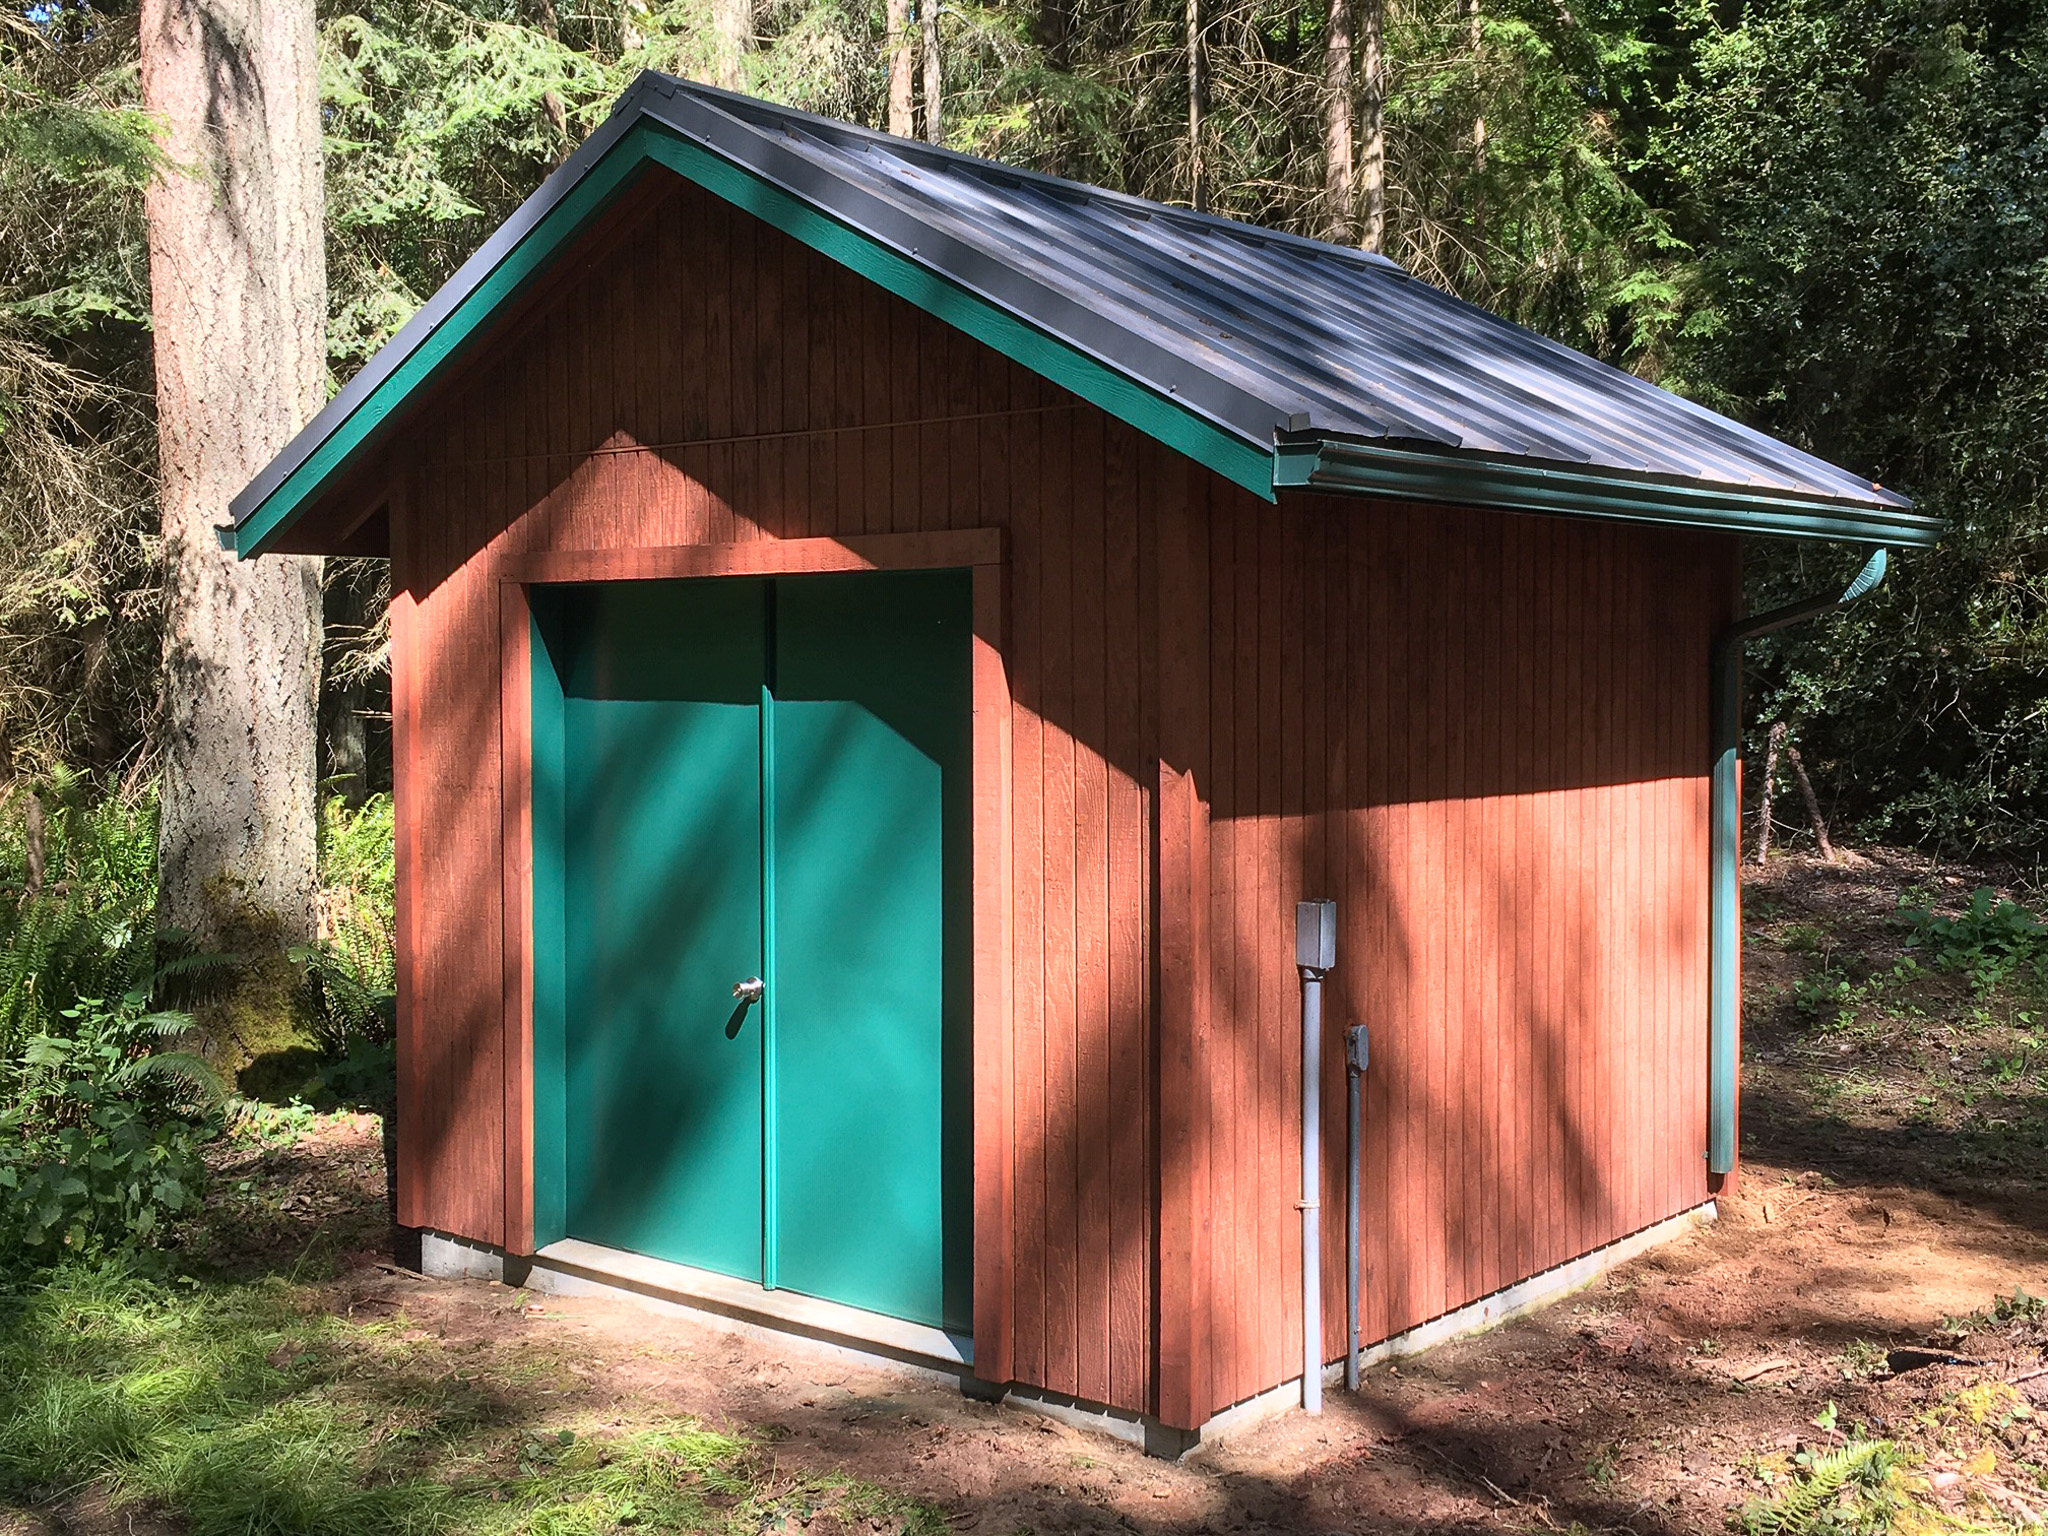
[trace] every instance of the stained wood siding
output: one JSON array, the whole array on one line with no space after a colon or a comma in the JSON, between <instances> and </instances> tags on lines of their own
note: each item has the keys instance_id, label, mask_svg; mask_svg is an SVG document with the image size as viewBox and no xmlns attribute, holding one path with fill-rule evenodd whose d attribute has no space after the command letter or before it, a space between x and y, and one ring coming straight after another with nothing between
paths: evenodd
<instances>
[{"instance_id":1,"label":"stained wood siding","mask_svg":"<svg viewBox=\"0 0 2048 1536\"><path fill-rule=\"evenodd\" d=\"M1207 740L1191 754L1207 822L1205 1011L1190 1074L1209 1141L1188 1157L1207 1273L1187 1287L1212 1351L1193 1403L1201 1417L1299 1373L1299 985L1293 962L1292 903L1323 896L1340 903L1338 966L1326 988L1324 1227L1325 1358L1343 1349L1344 1027L1365 1022L1373 1047L1363 1113L1362 1329L1368 1341L1409 1328L1704 1200L1707 829L1707 644L1726 608L1727 541L1572 521L1301 497L1276 510L1212 483L1207 521Z\"/></svg>"},{"instance_id":2,"label":"stained wood siding","mask_svg":"<svg viewBox=\"0 0 2048 1536\"><path fill-rule=\"evenodd\" d=\"M1014 1214L1010 1317L1016 1379L1189 1424L1298 1370L1297 1059L1292 902L1333 894L1345 916L1326 1063L1325 1280L1332 1356L1341 1334L1342 1027L1362 1017L1375 1029L1367 1159L1367 1329L1376 1336L1431 1316L1704 1198L1706 641L1733 557L1732 542L1548 520L1310 498L1266 506L710 196L678 184L644 196L586 241L556 286L421 417L392 455L401 891L401 1220L494 1242L507 1240L507 1012L501 743L499 562L535 552L996 527L1008 533Z\"/></svg>"}]
</instances>

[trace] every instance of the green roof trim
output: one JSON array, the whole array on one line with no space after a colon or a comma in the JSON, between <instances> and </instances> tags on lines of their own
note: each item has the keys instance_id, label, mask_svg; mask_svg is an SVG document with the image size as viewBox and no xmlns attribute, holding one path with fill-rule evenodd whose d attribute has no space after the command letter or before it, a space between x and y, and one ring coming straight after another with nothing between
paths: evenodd
<instances>
[{"instance_id":1,"label":"green roof trim","mask_svg":"<svg viewBox=\"0 0 2048 1536\"><path fill-rule=\"evenodd\" d=\"M656 123L642 119L579 176L564 195L287 476L239 521L233 533L240 558L259 556L439 371L459 360L496 314L544 274L556 256L583 231L650 165L666 168L859 274L1269 502L1276 499L1272 451L1139 384L1123 374L750 171Z\"/></svg>"},{"instance_id":2,"label":"green roof trim","mask_svg":"<svg viewBox=\"0 0 2048 1536\"><path fill-rule=\"evenodd\" d=\"M1922 548L1934 546L1946 525L1939 519L1911 512L1699 481L1672 481L1611 471L1325 438L1282 441L1273 464L1277 488L1358 494L1501 510L1676 525L1722 532Z\"/></svg>"}]
</instances>

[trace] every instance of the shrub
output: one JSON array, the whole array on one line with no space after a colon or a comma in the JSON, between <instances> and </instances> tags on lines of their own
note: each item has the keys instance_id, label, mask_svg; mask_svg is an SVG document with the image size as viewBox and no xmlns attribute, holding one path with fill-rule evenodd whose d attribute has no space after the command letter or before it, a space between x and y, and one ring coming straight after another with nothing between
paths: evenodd
<instances>
[{"instance_id":1,"label":"shrub","mask_svg":"<svg viewBox=\"0 0 2048 1536\"><path fill-rule=\"evenodd\" d=\"M162 1241L170 1221L196 1208L204 1186L203 1144L217 1131L226 1090L203 1060L162 1046L191 1027L183 1014L147 1011L146 994L137 990L111 1005L89 997L62 1013L63 1034L36 1033L4 1071L0 1116L0 1252L15 1262L41 1263L72 1255L94 1258L151 1247Z\"/></svg>"},{"instance_id":2,"label":"shrub","mask_svg":"<svg viewBox=\"0 0 2048 1536\"><path fill-rule=\"evenodd\" d=\"M1976 992L1991 992L2018 968L2048 954L2048 923L2017 902L1999 899L1989 887L1980 887L1973 893L1965 910L1955 917L1943 916L1926 907L1902 906L1902 914L1910 929L1907 945L1930 950L1938 968L1966 973Z\"/></svg>"}]
</instances>

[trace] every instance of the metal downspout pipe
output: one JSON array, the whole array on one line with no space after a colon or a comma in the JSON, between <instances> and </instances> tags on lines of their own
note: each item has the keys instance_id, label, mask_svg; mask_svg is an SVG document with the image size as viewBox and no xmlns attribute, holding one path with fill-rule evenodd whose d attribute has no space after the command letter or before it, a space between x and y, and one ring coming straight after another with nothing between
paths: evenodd
<instances>
[{"instance_id":1,"label":"metal downspout pipe","mask_svg":"<svg viewBox=\"0 0 2048 1536\"><path fill-rule=\"evenodd\" d=\"M1320 1208L1321 1170L1322 982L1335 961L1336 907L1332 900L1303 901L1297 904L1297 963L1302 986L1302 1069L1301 1170L1302 1264L1302 1408L1310 1414L1320 1413L1322 1402L1322 1340Z\"/></svg>"},{"instance_id":2,"label":"metal downspout pipe","mask_svg":"<svg viewBox=\"0 0 2048 1536\"><path fill-rule=\"evenodd\" d=\"M1710 954L1708 1121L1707 1167L1711 1175L1725 1175L1734 1168L1736 1132L1739 909L1739 823L1738 766L1743 645L1747 640L1836 610L1860 599L1880 584L1887 572L1887 551L1879 547L1840 595L1814 598L1737 621L1716 635L1711 652L1712 767L1710 785Z\"/></svg>"}]
</instances>

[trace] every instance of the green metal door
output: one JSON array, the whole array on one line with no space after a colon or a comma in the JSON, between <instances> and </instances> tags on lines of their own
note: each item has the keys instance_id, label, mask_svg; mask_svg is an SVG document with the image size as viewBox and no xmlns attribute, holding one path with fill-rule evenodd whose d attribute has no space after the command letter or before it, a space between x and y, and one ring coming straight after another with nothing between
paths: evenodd
<instances>
[{"instance_id":1,"label":"green metal door","mask_svg":"<svg viewBox=\"0 0 2048 1536\"><path fill-rule=\"evenodd\" d=\"M966 574L921 572L611 584L537 592L534 714L536 1224L541 1240L570 1235L964 1332L969 1326L971 1132L968 1125L970 616ZM736 1009L732 985L754 975L766 981L761 1007Z\"/></svg>"},{"instance_id":2,"label":"green metal door","mask_svg":"<svg viewBox=\"0 0 2048 1536\"><path fill-rule=\"evenodd\" d=\"M762 1278L762 1038L759 1018L734 1015L733 984L759 974L762 958L760 749L765 585L756 581L602 584L566 593L563 727L565 1231L569 1236L747 1278Z\"/></svg>"},{"instance_id":3,"label":"green metal door","mask_svg":"<svg viewBox=\"0 0 2048 1536\"><path fill-rule=\"evenodd\" d=\"M970 595L966 576L951 571L784 578L774 589L772 922L776 1043L772 1089L774 1284L965 1332L971 1325L968 1275L971 1148L967 1118L969 972L965 898L969 889Z\"/></svg>"}]
</instances>

